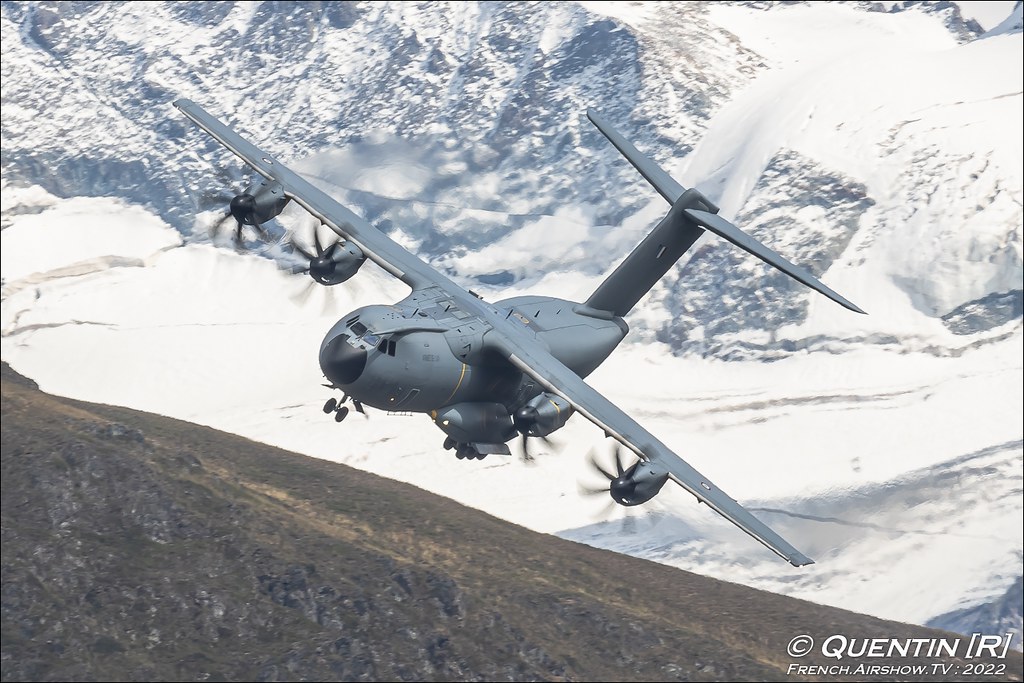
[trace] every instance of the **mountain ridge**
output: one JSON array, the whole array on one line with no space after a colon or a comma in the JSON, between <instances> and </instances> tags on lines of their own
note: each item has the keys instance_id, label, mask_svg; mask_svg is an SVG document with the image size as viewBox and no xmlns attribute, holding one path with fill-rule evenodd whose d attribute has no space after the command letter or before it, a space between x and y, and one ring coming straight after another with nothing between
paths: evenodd
<instances>
[{"instance_id":1,"label":"mountain ridge","mask_svg":"<svg viewBox=\"0 0 1024 683\"><path fill-rule=\"evenodd\" d=\"M593 679L735 680L777 678L787 670L786 642L797 633L843 632L852 637L950 637L938 631L889 622L750 589L528 531L405 485L159 416L48 396L3 364L3 679L52 680L174 678L285 680L315 677L377 679ZM1021 655L1013 653L1007 661L1011 680L1020 680ZM813 653L798 663L828 663ZM918 664L911 658L885 664Z\"/></svg>"},{"instance_id":2,"label":"mountain ridge","mask_svg":"<svg viewBox=\"0 0 1024 683\"><path fill-rule=\"evenodd\" d=\"M585 108L596 105L643 150L668 168L707 167L704 136L729 104L786 61L748 36L741 15L803 17L809 7L784 3L657 5L613 10L601 4L410 6L345 5L183 7L156 5L142 13L131 7L80 6L4 3L4 175L6 182L36 184L59 196L110 195L148 207L191 240L204 238L207 211L223 209L221 194L243 188L245 173L236 160L185 124L169 104L178 96L192 97L272 153L293 160L333 147L345 147L359 166L332 170L332 192L431 262L468 282L530 285L547 272L546 263L512 254L505 236L531 224L523 215L551 215L551 264L596 278L613 266L632 237L638 238L653 199L649 189L582 118ZM845 202L824 202L818 221L763 221L765 229L785 229L796 257L808 253L818 268L857 277L849 263L865 256L860 243L818 259L821 225L851 223L865 234L904 220L906 213L945 218L950 210L933 211L918 189L977 175L962 197L949 197L958 217L986 221L987 187L995 196L1019 194L1019 183L988 167L992 151L977 149L978 164L946 150L944 112L915 124L886 95L877 97L881 114L848 111L862 133L853 147L873 149L910 173L900 196L886 197L886 186L862 188L874 169L848 169L849 159L817 159L805 149L788 150L751 180L741 177L722 188L714 172L684 176L715 200L725 190L724 210L750 219L752 229L776 207L793 215L807 203L786 188L823 182L877 205L867 222ZM772 287L779 301L763 316L749 297L763 279L746 259L732 288L718 288L714 266L735 260L710 240L689 261L674 268L650 299L655 312L633 316L634 326L682 354L701 352L721 357L773 359L814 342L815 332L776 344L744 344L701 305L681 312L670 299L691 294L691 275L712 287L703 296L726 297L739 288L745 293L737 312L753 335L775 337L806 317L807 291ZM1002 243L1003 273L938 253L946 268L966 271L953 287L935 287L923 273L896 282L931 319L970 303L981 315L958 317L957 332L982 333L1015 317L992 293L1018 291L1011 276L1020 269L1020 251ZM956 52L949 65L959 66L981 30L951 2L891 3L846 3L826 11L871 36L919 32L927 47ZM803 104L775 95L756 104L768 121L790 122L772 137L794 137L829 101ZM398 206L365 195L393 184L408 185L429 209ZM362 173L382 139L391 143L394 160L385 173ZM560 217L583 221L584 255L555 233L569 232ZM952 229L947 236L962 252L998 246L986 236L959 237ZM497 267L466 256L464 249L489 245L507 255ZM687 340L674 332L677 320L704 331L706 339ZM761 196L735 203L736 186L758 185ZM957 110L955 96L917 105ZM888 43L849 53L862 62ZM423 178L415 166L432 163L436 176ZM848 80L849 76L824 70L827 81ZM502 212L488 217L455 206ZM1009 216L1015 209L1001 203L993 209ZM843 336L828 335L833 344L846 345ZM886 70L870 81L885 85ZM884 344L880 335L857 338ZM805 34L823 29L812 21Z\"/></svg>"}]
</instances>

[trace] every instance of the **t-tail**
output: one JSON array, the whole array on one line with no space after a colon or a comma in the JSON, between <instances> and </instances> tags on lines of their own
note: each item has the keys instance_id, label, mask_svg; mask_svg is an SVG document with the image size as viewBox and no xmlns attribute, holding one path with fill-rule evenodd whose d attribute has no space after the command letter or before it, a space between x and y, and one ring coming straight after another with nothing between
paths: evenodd
<instances>
[{"instance_id":1,"label":"t-tail","mask_svg":"<svg viewBox=\"0 0 1024 683\"><path fill-rule=\"evenodd\" d=\"M719 208L695 188L685 189L654 162L639 151L594 110L588 110L588 118L640 173L671 205L668 214L598 288L584 304L591 309L610 312L617 316L625 316L707 229L800 282L852 311L864 314L863 310L821 282L805 269L792 263L718 215Z\"/></svg>"}]
</instances>

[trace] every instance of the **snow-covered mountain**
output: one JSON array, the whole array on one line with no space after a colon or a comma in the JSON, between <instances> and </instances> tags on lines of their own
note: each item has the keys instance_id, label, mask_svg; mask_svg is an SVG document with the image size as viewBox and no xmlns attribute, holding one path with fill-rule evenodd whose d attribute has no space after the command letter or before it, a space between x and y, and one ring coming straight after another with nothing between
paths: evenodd
<instances>
[{"instance_id":1,"label":"snow-covered mountain","mask_svg":"<svg viewBox=\"0 0 1024 683\"><path fill-rule=\"evenodd\" d=\"M1020 613L997 608L1022 575L1022 124L1020 3L978 24L949 3L538 4L4 3L2 7L3 357L47 391L153 410L400 478L527 526L757 586L877 615L965 629L1020 625ZM247 179L241 166L169 106L179 95L193 99L305 173L415 252L489 298L532 292L583 298L668 208L581 116L594 106L687 185L697 185L751 233L812 270L871 314L853 316L725 244L706 237L629 318L634 333L591 381L819 563L793 571L680 492L667 491L647 516L605 519L597 502L575 494L585 455L600 435L577 417L559 436L565 448L528 466L516 461L455 462L427 419L381 416L337 425L324 417L315 350L329 324L356 305L400 298L404 287L369 266L349 285L297 305L290 297L305 285L261 257L210 246L205 228ZM301 213L288 209L281 225L302 225Z\"/></svg>"}]
</instances>

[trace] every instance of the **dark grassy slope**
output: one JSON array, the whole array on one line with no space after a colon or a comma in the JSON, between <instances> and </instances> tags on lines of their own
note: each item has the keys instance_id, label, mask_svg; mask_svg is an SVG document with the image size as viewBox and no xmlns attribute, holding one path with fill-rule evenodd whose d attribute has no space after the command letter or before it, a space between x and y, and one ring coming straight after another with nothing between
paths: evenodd
<instances>
[{"instance_id":1,"label":"dark grassy slope","mask_svg":"<svg viewBox=\"0 0 1024 683\"><path fill-rule=\"evenodd\" d=\"M191 424L125 409L77 402L46 395L4 365L2 436L2 674L4 680L193 679L690 679L780 679L792 661L835 663L821 658L790 659L785 646L795 634L912 637L938 633L765 593L531 532L415 488L324 461L307 458ZM1007 673L1020 679L1021 657L1013 655Z\"/></svg>"}]
</instances>

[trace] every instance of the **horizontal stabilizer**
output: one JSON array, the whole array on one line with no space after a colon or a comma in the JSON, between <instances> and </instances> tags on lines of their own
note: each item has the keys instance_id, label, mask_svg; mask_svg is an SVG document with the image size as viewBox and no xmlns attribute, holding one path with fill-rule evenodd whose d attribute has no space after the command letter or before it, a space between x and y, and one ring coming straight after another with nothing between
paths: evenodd
<instances>
[{"instance_id":1,"label":"horizontal stabilizer","mask_svg":"<svg viewBox=\"0 0 1024 683\"><path fill-rule=\"evenodd\" d=\"M684 212L687 217L699 225L790 276L805 285L817 291L850 310L862 314L867 314L863 310L821 282L805 269L793 264L771 249L761 243L718 215L695 209L685 209Z\"/></svg>"},{"instance_id":2,"label":"horizontal stabilizer","mask_svg":"<svg viewBox=\"0 0 1024 683\"><path fill-rule=\"evenodd\" d=\"M640 173L670 204L674 204L684 192L684 188L657 164L637 150L636 147L611 126L609 122L593 109L588 109L587 114L588 118Z\"/></svg>"}]
</instances>

